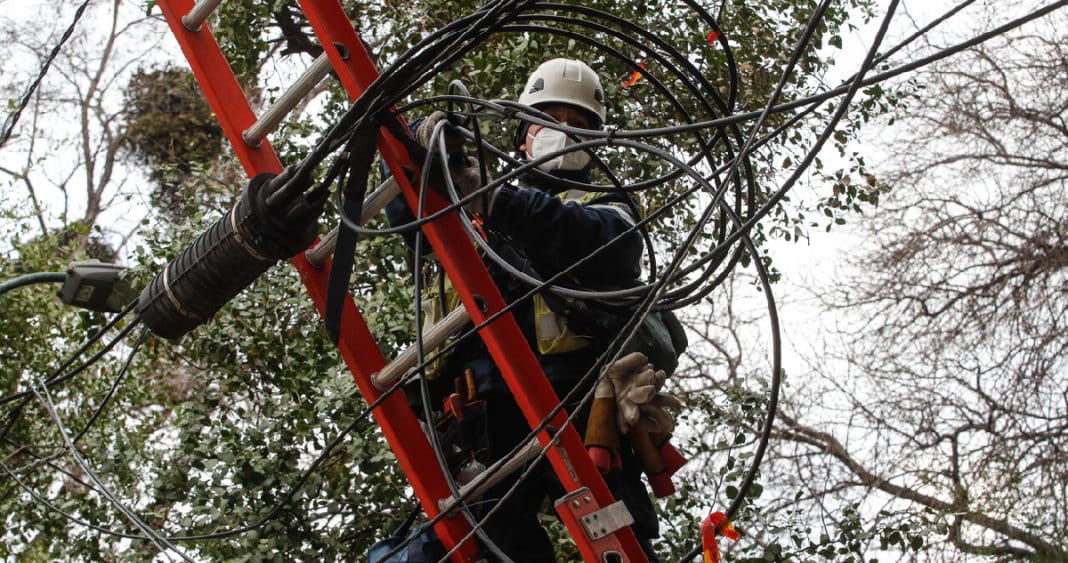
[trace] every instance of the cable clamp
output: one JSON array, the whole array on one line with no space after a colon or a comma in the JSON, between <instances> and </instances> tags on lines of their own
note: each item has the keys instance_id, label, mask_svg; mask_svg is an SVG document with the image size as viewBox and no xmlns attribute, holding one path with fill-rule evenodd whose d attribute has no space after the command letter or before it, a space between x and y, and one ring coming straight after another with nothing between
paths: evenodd
<instances>
[{"instance_id":1,"label":"cable clamp","mask_svg":"<svg viewBox=\"0 0 1068 563\"><path fill-rule=\"evenodd\" d=\"M192 320L200 320L201 317L183 307L182 303L177 297L170 286L169 272L170 268L169 265L163 269L162 276L162 283L165 293L176 312L185 317Z\"/></svg>"},{"instance_id":2,"label":"cable clamp","mask_svg":"<svg viewBox=\"0 0 1068 563\"><path fill-rule=\"evenodd\" d=\"M234 239L244 250L257 259L266 262L275 262L272 258L261 253L256 246L245 241L239 228L237 218L237 205L229 213L230 222Z\"/></svg>"}]
</instances>

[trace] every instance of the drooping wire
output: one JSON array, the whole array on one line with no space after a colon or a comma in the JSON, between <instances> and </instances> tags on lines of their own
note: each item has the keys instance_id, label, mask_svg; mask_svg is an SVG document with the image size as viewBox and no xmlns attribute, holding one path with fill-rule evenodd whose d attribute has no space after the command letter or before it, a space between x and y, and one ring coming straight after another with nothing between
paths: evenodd
<instances>
[{"instance_id":1,"label":"drooping wire","mask_svg":"<svg viewBox=\"0 0 1068 563\"><path fill-rule=\"evenodd\" d=\"M82 470L97 487L97 492L103 496L115 507L133 524L164 554L172 551L184 560L191 563L195 561L176 547L144 521L140 516L112 494L107 487L99 478L75 446L70 437L65 425L56 410L47 385L42 382L34 384L30 389L42 404L57 428L70 454Z\"/></svg>"},{"instance_id":2,"label":"drooping wire","mask_svg":"<svg viewBox=\"0 0 1068 563\"><path fill-rule=\"evenodd\" d=\"M763 213L755 213L751 221L748 222L744 228L739 228L735 233L734 241L744 237L743 233L748 232L759 218L763 216L773 207L769 205L762 209ZM808 101L810 105L815 104L827 98L810 98ZM746 116L746 119L752 119L755 117L760 117L755 112ZM732 120L728 121L724 121L723 124L736 123L741 120ZM797 103L790 107L799 107ZM457 202L452 205L457 206L461 204ZM750 146L757 146L759 145L753 144ZM766 110L763 114L766 115ZM792 185L792 181L789 183Z\"/></svg>"},{"instance_id":3,"label":"drooping wire","mask_svg":"<svg viewBox=\"0 0 1068 563\"><path fill-rule=\"evenodd\" d=\"M112 382L111 386L81 430L71 439L72 444L77 444L82 437L89 431L104 411L122 383L137 352L143 343L148 333L148 329L143 326L129 353L126 360L118 373Z\"/></svg>"},{"instance_id":4,"label":"drooping wire","mask_svg":"<svg viewBox=\"0 0 1068 563\"><path fill-rule=\"evenodd\" d=\"M114 536L129 539L153 539L142 535L119 532L85 521L65 511L57 506L19 478L15 470L0 460L0 467L24 490L36 501L42 504L51 511L62 516L68 520L92 530ZM108 392L95 411L80 431L69 440L70 445L65 451L76 445L99 417L109 401L121 384L138 350L143 342L146 332L142 330L130 351L124 364L114 379ZM93 483L85 482L81 476L73 474L64 468L51 463L51 458L41 458L42 462L46 462L52 467L63 472L83 486L110 501L106 491L99 488ZM37 387L47 390L47 385L34 385L33 391L36 396L41 397L41 392L37 391ZM18 449L22 453L27 453L37 456L34 452L23 446Z\"/></svg>"},{"instance_id":5,"label":"drooping wire","mask_svg":"<svg viewBox=\"0 0 1068 563\"><path fill-rule=\"evenodd\" d=\"M688 250L696 241L697 236L703 229L704 225L710 217L709 211L715 207L711 204L693 227L690 234L682 246L677 252L664 277L653 292L647 297L645 302L633 316L630 323L621 333L628 334L627 339L634 337L641 319L648 314L654 302L665 287L671 271L679 267ZM768 108L774 106L790 75L794 66L808 45L827 5L825 0L813 14L805 30L794 49L790 60L787 64L773 93L767 104ZM749 473L750 479L743 481L735 502L728 510L728 517L732 516L740 505L740 499L746 498L753 476L759 466L763 451L761 447L760 454L752 463ZM750 136L739 152L737 157L732 164L732 168L737 167L747 156L752 143L755 139L761 124L769 112L766 110L762 117L752 126ZM758 259L753 262L758 265L758 272L769 296L769 306L773 319L777 318L774 313L774 303L771 299L770 294L771 289L763 265ZM775 345L773 363L773 385L777 396L780 356L779 347ZM769 407L766 427L768 438L774 415L774 409ZM743 238L744 243L755 256L755 248L749 235L744 233ZM512 494L523 480L532 471L532 467L509 491L505 496ZM773 339L778 343L779 336L777 322L773 322ZM584 398L584 402L592 399L593 388L592 385ZM621 353L621 348L616 350L616 356L612 361L616 361ZM722 192L715 198L714 203L719 203ZM593 375L596 371L592 368L587 376ZM675 161L676 166L686 166L679 162ZM581 383L572 389L583 388ZM581 410L581 406L575 409L576 414ZM497 506L501 506L504 500L500 500ZM492 511L483 522L492 515ZM814 148L817 152L819 147ZM453 552L458 548L454 547Z\"/></svg>"},{"instance_id":6,"label":"drooping wire","mask_svg":"<svg viewBox=\"0 0 1068 563\"><path fill-rule=\"evenodd\" d=\"M418 371L420 384L419 389L427 435L440 470L444 476L446 484L453 496L460 497L459 487L452 475L444 456L444 452L435 427L435 417L431 409L430 391L425 368L421 367ZM415 301L414 305L415 327L422 327L421 289L423 250L424 237L420 234L415 237L414 248L413 272ZM422 172L416 216L417 221L424 214L430 169L433 159L427 158ZM442 156L442 161L446 161L445 134L446 121L442 120L436 126L430 138L430 146ZM503 562L512 561L485 532L479 531L478 535L484 546ZM476 529L474 516L466 503L460 502L459 509L464 518ZM417 361L425 367L424 347L421 336L416 338ZM384 555L383 559L388 559L393 553ZM401 545L391 551L399 552ZM443 177L449 178L447 169ZM486 174L483 169L480 174Z\"/></svg>"},{"instance_id":7,"label":"drooping wire","mask_svg":"<svg viewBox=\"0 0 1068 563\"><path fill-rule=\"evenodd\" d=\"M633 136L646 136L698 130L702 128L711 128L727 126L745 121L750 121L760 116L758 112L751 113L720 118L711 122L698 123L688 128L684 127L674 128L664 128L648 131L635 131ZM776 112L789 111L796 108L809 107L831 98L842 94L846 90L842 90L832 95L814 96L798 101L788 102L772 110ZM749 230L744 228L735 231L736 235L733 242L743 238L741 233ZM452 207L458 207L461 203L454 203ZM451 209L441 213L448 213ZM474 334L473 330L467 334Z\"/></svg>"},{"instance_id":8,"label":"drooping wire","mask_svg":"<svg viewBox=\"0 0 1068 563\"><path fill-rule=\"evenodd\" d=\"M71 36L76 28L91 0L84 0L75 12L73 19L62 35L59 41L51 50L38 74L22 97L12 113L5 121L4 131L0 137L0 149L9 141L20 118L22 113L29 103L30 99L48 72L52 63L59 54L63 46Z\"/></svg>"},{"instance_id":9,"label":"drooping wire","mask_svg":"<svg viewBox=\"0 0 1068 563\"><path fill-rule=\"evenodd\" d=\"M972 39L952 48L943 50L935 54L877 75L873 75L858 82L850 81L847 85L816 95L799 99L776 106L772 111L777 112L791 111L798 108L804 108L809 111L825 100L845 94L851 89L855 89L858 85L868 85L895 76L954 53L1011 29L1023 23L1034 19L1064 6L1066 2L1059 2L1009 23L997 29ZM619 132L618 138L625 138L632 134L636 137L686 132L696 132L705 129L715 129L729 126L756 119L760 116L756 111L745 114L726 115L711 121L699 122L674 128L661 128L657 130ZM735 242L747 240L746 234L755 223L758 213L754 213L754 218L741 227L736 227L733 233L733 239L728 239L720 244L730 245ZM703 287L703 291L715 286L714 283ZM5 398L0 404L14 400L13 398ZM755 143L749 148L754 148L761 143ZM759 269L760 265L759 260L754 260ZM772 139L774 135L769 135L764 139ZM765 211L770 210L771 206L765 206ZM395 386L389 391L391 392L399 387ZM381 98L378 105L381 105L383 98ZM720 6L721 12L725 6ZM830 133L828 128L824 133ZM768 308L774 308L770 303ZM739 498L745 498L740 493ZM785 193L784 189L779 193Z\"/></svg>"},{"instance_id":10,"label":"drooping wire","mask_svg":"<svg viewBox=\"0 0 1068 563\"><path fill-rule=\"evenodd\" d=\"M782 193L799 177L801 173L815 158L832 134L837 124L845 115L853 98L860 88L867 70L873 67L873 62L895 12L899 0L891 0L882 23L850 88L842 99L830 121L783 188ZM781 344L777 335L774 342L771 386L769 390L768 412L752 462L738 488L738 492L726 512L728 519L732 517L747 499L749 489L755 480L758 470L769 444L779 397L781 382ZM779 335L778 315L773 296L763 264L760 260L754 260L768 304L768 312L773 334ZM679 561L691 560L701 552L701 542L697 541L695 546ZM820 7L825 7L826 1ZM753 132L755 138L756 128Z\"/></svg>"},{"instance_id":11,"label":"drooping wire","mask_svg":"<svg viewBox=\"0 0 1068 563\"><path fill-rule=\"evenodd\" d=\"M97 361L135 328L139 322L135 321L122 329L117 337L75 369L65 373L65 370L85 355L89 348L101 340L111 330L115 327L131 312L136 308L136 301L127 306L124 310L118 313L94 334L84 342L59 365L45 382L45 385L52 386L63 382L80 373ZM27 391L13 394L0 398L0 405L28 397L31 393Z\"/></svg>"}]
</instances>

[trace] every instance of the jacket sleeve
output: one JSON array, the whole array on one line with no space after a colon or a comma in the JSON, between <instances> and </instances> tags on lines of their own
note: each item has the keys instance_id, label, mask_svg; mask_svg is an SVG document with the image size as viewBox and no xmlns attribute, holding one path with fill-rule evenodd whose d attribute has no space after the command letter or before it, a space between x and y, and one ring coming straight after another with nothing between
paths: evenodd
<instances>
[{"instance_id":1,"label":"jacket sleeve","mask_svg":"<svg viewBox=\"0 0 1068 563\"><path fill-rule=\"evenodd\" d=\"M539 189L505 186L498 191L486 226L509 237L514 245L532 261L535 270L544 276L554 275L603 247L607 246L587 263L573 271L573 277L581 284L590 288L624 287L640 277L642 240L637 231L632 231L615 242L611 242L633 226L636 219L626 204L616 196L605 196L585 205L574 202L566 202Z\"/></svg>"}]
</instances>

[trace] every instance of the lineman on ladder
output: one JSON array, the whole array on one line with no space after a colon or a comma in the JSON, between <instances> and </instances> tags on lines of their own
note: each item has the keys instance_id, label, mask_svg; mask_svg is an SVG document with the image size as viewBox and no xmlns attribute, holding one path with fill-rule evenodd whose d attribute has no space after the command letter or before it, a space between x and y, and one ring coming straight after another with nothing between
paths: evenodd
<instances>
[{"instance_id":1,"label":"lineman on ladder","mask_svg":"<svg viewBox=\"0 0 1068 563\"><path fill-rule=\"evenodd\" d=\"M511 265L540 279L551 277L604 246L608 247L564 278L566 285L589 290L613 290L637 285L644 243L636 230L609 244L638 221L636 201L623 192L588 192L567 188L560 180L590 183L592 166L590 154L579 149L549 160L537 166L544 174L526 173L518 186L504 185L486 198L476 198L470 209L482 214L489 242ZM618 329L591 314L579 314L585 308L544 291L513 310L514 316L558 396L567 395L594 364ZM484 435L479 438L486 466L509 453L531 431L481 338L469 338L427 371L432 385L441 391L431 395L436 404L453 389L454 380L472 381L484 408ZM546 113L560 123L583 129L602 129L606 115L605 96L597 73L582 61L560 58L544 62L529 77L518 101ZM546 498L556 499L565 493L545 461L542 469L526 479L485 525L489 536L513 561L542 563L555 560L555 549L537 519ZM651 561L658 561L650 542L659 535L657 515L641 478L642 466L631 448L625 445L619 451L620 468L604 476L615 498L623 500L635 521L631 527ZM560 130L520 121L514 147L525 161L539 158L575 143ZM426 323L435 323L460 302L446 283L422 296L431 309ZM487 264L506 301L513 302L531 288L491 262ZM477 166L452 172L461 197L479 188ZM437 111L416 126L415 139L427 149L434 127L446 114ZM400 198L386 208L392 225L411 222L412 213ZM485 494L483 501L499 500L517 482L514 474ZM637 362L628 360L622 379L653 373L644 359ZM650 404L642 413L671 418L663 410ZM585 431L588 408L576 418L579 432ZM567 404L569 413L578 405Z\"/></svg>"}]
</instances>

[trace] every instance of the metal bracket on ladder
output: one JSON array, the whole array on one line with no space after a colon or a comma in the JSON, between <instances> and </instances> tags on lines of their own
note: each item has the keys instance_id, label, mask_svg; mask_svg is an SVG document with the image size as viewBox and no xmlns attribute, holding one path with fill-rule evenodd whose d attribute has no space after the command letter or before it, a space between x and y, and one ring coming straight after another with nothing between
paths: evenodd
<instances>
[{"instance_id":1,"label":"metal bracket on ladder","mask_svg":"<svg viewBox=\"0 0 1068 563\"><path fill-rule=\"evenodd\" d=\"M266 172L279 173L283 169L267 138L294 106L332 70L354 100L376 79L378 72L337 0L298 0L325 52L291 90L257 120L206 22L222 0L156 0L170 26L236 154L250 177ZM401 392L382 398L382 390L410 370L410 358L394 362L392 374L350 294L344 300L338 348L366 402L383 401L372 413L429 518L442 513L439 500L453 497L425 434ZM422 227L466 309L439 331L443 338L456 331L458 320L467 315L476 325L505 309L504 301L454 213ZM512 316L506 313L479 331L532 429L560 403ZM567 414L561 411L548 422L548 427L564 429L557 433L542 431L536 437L565 488L591 506L612 505L613 500L599 472L592 464L576 431L567 424ZM626 525L594 541L579 517L564 519L584 558L589 561L603 561L606 553L620 553L620 561L646 561L632 532ZM325 313L326 290L330 272L331 236L327 236L318 246L291 259L321 315ZM378 148L397 181L374 204L385 202L398 189L412 206L418 194L401 169L415 169L401 142L383 129L378 138ZM470 533L472 527L462 518L451 516L441 519L433 528L444 544L451 548ZM468 541L453 554L453 561L475 561L478 546ZM428 214L444 208L448 202L433 192L427 198ZM609 551L593 547L615 541ZM377 383L372 375L386 372Z\"/></svg>"},{"instance_id":2,"label":"metal bracket on ladder","mask_svg":"<svg viewBox=\"0 0 1068 563\"><path fill-rule=\"evenodd\" d=\"M557 512L568 528L581 527L590 542L588 549L592 550L593 561L608 563L620 563L634 561L626 557L621 540L614 534L634 523L634 519L621 500L601 509L588 489L579 489L557 500L554 505ZM590 561L590 553L583 552L587 561Z\"/></svg>"}]
</instances>

